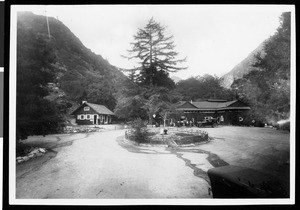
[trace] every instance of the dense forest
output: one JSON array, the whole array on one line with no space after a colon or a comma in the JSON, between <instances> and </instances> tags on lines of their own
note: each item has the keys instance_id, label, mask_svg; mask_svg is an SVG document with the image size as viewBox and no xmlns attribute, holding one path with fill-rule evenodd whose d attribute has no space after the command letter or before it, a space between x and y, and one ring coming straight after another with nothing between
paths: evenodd
<instances>
[{"instance_id":1,"label":"dense forest","mask_svg":"<svg viewBox=\"0 0 300 210\"><path fill-rule=\"evenodd\" d=\"M44 135L57 132L67 123L69 114L83 99L93 103L102 104L113 110L120 120L131 120L136 118L151 119L152 115L157 113L166 117L170 112L175 110L176 103L183 100L223 99L232 100L238 98L251 106L253 118L266 122L275 122L289 117L290 101L290 13L284 13L280 20L280 26L275 34L264 43L264 55L257 54L251 71L233 83L230 89L222 87L222 79L215 76L205 74L189 78L175 83L168 74L188 68L184 66L185 58L179 58L179 53L176 51L172 36L165 36L164 28L152 18L143 29L139 29L132 43L132 48L128 50L127 59L135 58L140 59L140 66L134 69L121 71L100 56L87 49L73 33L57 19L49 18L50 33L48 33L45 16L39 16L28 12L18 13L17 36L17 139L24 139L30 135Z\"/></svg>"}]
</instances>

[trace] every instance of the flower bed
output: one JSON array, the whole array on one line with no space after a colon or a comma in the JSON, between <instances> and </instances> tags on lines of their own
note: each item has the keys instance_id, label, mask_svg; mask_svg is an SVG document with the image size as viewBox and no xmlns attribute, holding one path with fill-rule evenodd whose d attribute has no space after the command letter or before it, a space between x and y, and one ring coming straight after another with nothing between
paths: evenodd
<instances>
[{"instance_id":1,"label":"flower bed","mask_svg":"<svg viewBox=\"0 0 300 210\"><path fill-rule=\"evenodd\" d=\"M95 132L99 132L104 129L103 128L94 126L95 127L89 126L67 126L65 127L63 132L66 133L84 133Z\"/></svg>"},{"instance_id":2,"label":"flower bed","mask_svg":"<svg viewBox=\"0 0 300 210\"><path fill-rule=\"evenodd\" d=\"M203 142L205 142L209 140L208 133L204 131L198 130L182 130L178 131L169 129L167 134L163 134L157 129L149 129L147 133L147 140L142 143L157 144L167 144L168 141L171 140L175 141L177 145L193 144ZM129 140L135 141L133 131L128 129L125 133L125 138Z\"/></svg>"},{"instance_id":3,"label":"flower bed","mask_svg":"<svg viewBox=\"0 0 300 210\"><path fill-rule=\"evenodd\" d=\"M189 144L197 143L202 142L208 141L208 133L204 133L205 132L198 134L199 133L194 134L190 133L176 133L176 138L174 140L178 145Z\"/></svg>"}]
</instances>

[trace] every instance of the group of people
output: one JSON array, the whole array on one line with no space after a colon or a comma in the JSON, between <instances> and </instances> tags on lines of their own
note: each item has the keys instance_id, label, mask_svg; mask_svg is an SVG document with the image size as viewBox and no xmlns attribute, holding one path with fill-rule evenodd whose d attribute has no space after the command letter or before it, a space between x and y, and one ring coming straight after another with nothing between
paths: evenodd
<instances>
[{"instance_id":1,"label":"group of people","mask_svg":"<svg viewBox=\"0 0 300 210\"><path fill-rule=\"evenodd\" d=\"M177 123L173 122L170 123L170 126L174 127L178 126L176 127L188 126L186 127L191 127L195 126L195 122L186 120L180 120L182 121L177 121Z\"/></svg>"}]
</instances>

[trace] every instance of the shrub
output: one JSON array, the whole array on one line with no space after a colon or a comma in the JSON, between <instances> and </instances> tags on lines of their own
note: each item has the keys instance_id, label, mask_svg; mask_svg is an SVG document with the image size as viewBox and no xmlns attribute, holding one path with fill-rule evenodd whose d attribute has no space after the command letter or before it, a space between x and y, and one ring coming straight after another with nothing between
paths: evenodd
<instances>
[{"instance_id":1,"label":"shrub","mask_svg":"<svg viewBox=\"0 0 300 210\"><path fill-rule=\"evenodd\" d=\"M126 135L127 138L134 141L138 143L148 143L149 141L149 137L148 139L149 134L148 132L146 123L140 118L138 118L136 119L130 123L131 128L130 130Z\"/></svg>"}]
</instances>

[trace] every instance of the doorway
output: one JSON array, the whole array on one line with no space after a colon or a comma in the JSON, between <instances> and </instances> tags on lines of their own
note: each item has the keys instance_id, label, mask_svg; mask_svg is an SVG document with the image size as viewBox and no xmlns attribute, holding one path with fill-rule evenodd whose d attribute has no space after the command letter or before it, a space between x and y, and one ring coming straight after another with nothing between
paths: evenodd
<instances>
[{"instance_id":1,"label":"doorway","mask_svg":"<svg viewBox=\"0 0 300 210\"><path fill-rule=\"evenodd\" d=\"M94 124L97 124L97 115L94 115Z\"/></svg>"}]
</instances>

